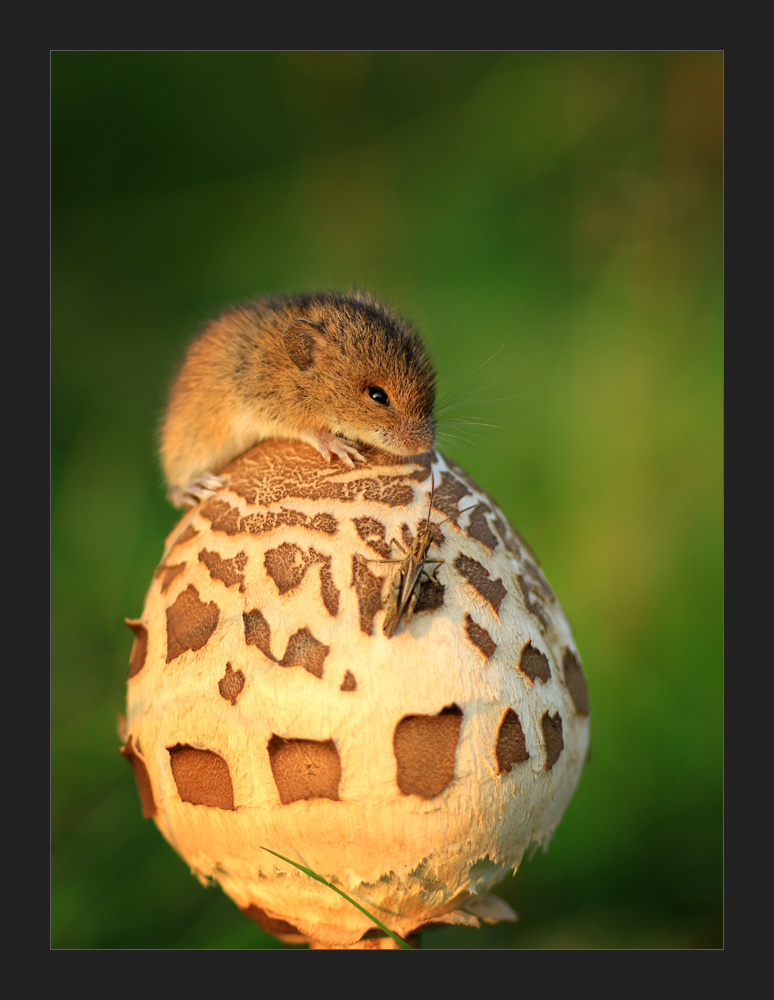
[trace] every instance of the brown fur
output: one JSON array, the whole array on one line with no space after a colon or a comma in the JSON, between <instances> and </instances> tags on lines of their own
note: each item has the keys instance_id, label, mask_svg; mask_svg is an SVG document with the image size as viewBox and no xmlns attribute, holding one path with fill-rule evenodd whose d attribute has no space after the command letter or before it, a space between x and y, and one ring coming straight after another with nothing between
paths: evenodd
<instances>
[{"instance_id":1,"label":"brown fur","mask_svg":"<svg viewBox=\"0 0 774 1000\"><path fill-rule=\"evenodd\" d=\"M303 440L315 446L329 461L336 455L349 466L358 455L356 444L370 445L401 457L428 452L434 444L435 373L419 335L399 316L366 293L347 293L316 293L265 299L233 307L211 322L190 344L172 387L161 431L161 459L171 499L180 506L186 502L186 485L213 475L254 444L269 437ZM384 390L390 403L384 406L369 396L370 386Z\"/></svg>"}]
</instances>

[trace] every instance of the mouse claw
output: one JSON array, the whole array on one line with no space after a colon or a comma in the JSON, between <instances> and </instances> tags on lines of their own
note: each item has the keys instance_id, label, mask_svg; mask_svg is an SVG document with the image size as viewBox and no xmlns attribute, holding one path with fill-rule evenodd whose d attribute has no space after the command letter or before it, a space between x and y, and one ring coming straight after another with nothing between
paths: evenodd
<instances>
[{"instance_id":1,"label":"mouse claw","mask_svg":"<svg viewBox=\"0 0 774 1000\"><path fill-rule=\"evenodd\" d=\"M226 482L226 478L207 473L194 479L183 486L179 486L169 491L168 498L175 507L192 507L202 500L212 497L218 490L222 489Z\"/></svg>"},{"instance_id":2,"label":"mouse claw","mask_svg":"<svg viewBox=\"0 0 774 1000\"><path fill-rule=\"evenodd\" d=\"M340 438L330 434L321 434L315 440L314 445L329 464L334 456L340 458L342 462L353 469L356 461L365 462L365 458L353 447Z\"/></svg>"}]
</instances>

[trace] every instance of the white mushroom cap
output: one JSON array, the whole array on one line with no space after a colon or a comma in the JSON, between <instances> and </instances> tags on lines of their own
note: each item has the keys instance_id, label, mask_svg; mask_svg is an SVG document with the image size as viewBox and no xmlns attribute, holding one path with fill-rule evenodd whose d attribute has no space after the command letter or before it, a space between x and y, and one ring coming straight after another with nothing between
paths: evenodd
<instances>
[{"instance_id":1,"label":"white mushroom cap","mask_svg":"<svg viewBox=\"0 0 774 1000\"><path fill-rule=\"evenodd\" d=\"M312 869L346 892L402 937L433 921L478 924L478 920L508 919L509 907L485 893L519 863L529 843L548 841L574 790L589 746L586 684L567 620L534 557L491 499L457 467L439 455L401 465L328 466L309 445L268 440L226 468L227 487L193 511L170 536L168 553L152 581L141 620L128 622L136 634L128 684L126 755L134 769L145 811L201 880L215 879L244 912L284 941L307 940L333 946L353 946L375 926L344 898L263 850L267 847ZM433 538L425 558L445 560L422 586L412 621L401 619L391 639L382 633L388 589L400 554L392 539L408 548L427 518L433 485Z\"/></svg>"}]
</instances>

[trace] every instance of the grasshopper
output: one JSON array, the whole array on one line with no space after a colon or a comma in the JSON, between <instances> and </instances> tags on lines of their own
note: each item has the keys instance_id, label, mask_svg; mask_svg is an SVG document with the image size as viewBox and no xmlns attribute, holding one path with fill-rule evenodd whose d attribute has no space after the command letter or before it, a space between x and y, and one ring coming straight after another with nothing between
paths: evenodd
<instances>
[{"instance_id":1,"label":"grasshopper","mask_svg":"<svg viewBox=\"0 0 774 1000\"><path fill-rule=\"evenodd\" d=\"M383 626L383 633L388 638L392 637L402 617L409 623L420 594L422 578L437 580L435 574L439 565L443 563L444 559L427 559L427 552L432 541L430 516L434 497L434 481L429 498L428 512L423 526L418 527L416 537L407 551L396 538L392 540L391 545L396 545L402 554L402 559L376 560L369 561L397 564L390 585L386 606L386 614ZM425 566L431 563L436 564L431 573L426 570ZM447 518L439 524L446 523Z\"/></svg>"}]
</instances>

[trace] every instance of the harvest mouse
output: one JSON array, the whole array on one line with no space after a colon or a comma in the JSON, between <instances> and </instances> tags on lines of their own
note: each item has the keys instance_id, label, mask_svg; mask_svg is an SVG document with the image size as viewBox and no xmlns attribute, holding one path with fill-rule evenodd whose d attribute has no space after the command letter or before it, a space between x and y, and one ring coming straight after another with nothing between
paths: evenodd
<instances>
[{"instance_id":1,"label":"harvest mouse","mask_svg":"<svg viewBox=\"0 0 774 1000\"><path fill-rule=\"evenodd\" d=\"M422 341L409 324L369 294L325 292L266 298L227 309L190 343L172 387L161 430L161 460L172 504L187 507L210 495L224 483L216 474L231 460L266 438L298 439L314 446L329 462L335 457L349 467L362 458L355 443L373 446L400 457L429 452L434 442L435 372Z\"/></svg>"}]
</instances>

